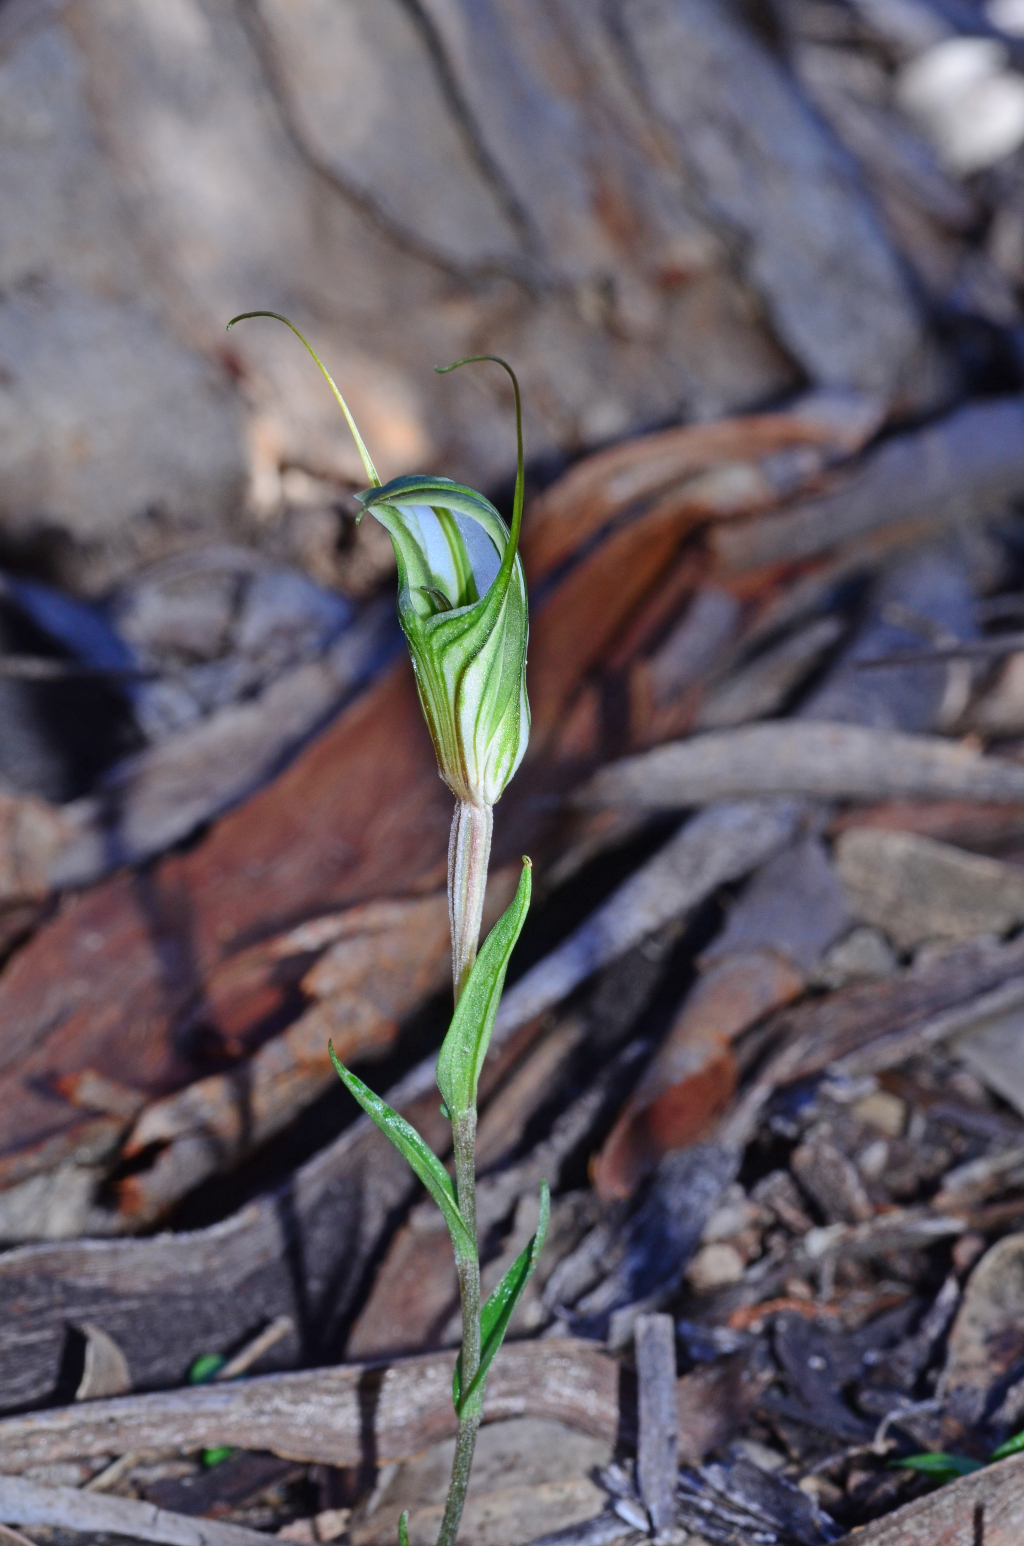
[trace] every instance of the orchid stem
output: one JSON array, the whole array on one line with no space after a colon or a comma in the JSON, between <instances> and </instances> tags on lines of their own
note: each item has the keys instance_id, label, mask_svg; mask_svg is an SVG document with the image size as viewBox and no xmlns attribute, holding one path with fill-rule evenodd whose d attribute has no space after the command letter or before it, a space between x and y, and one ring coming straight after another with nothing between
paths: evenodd
<instances>
[{"instance_id":1,"label":"orchid stem","mask_svg":"<svg viewBox=\"0 0 1024 1546\"><path fill-rule=\"evenodd\" d=\"M449 902L455 1003L459 998L477 955L493 825L492 807L458 801L454 812L449 849ZM481 1364L481 1288L479 1254L476 1245L475 1150L477 1115L473 1107L452 1121L456 1200L475 1247L469 1254L455 1253L462 1314L461 1391L469 1392ZM454 1461L437 1546L454 1546L465 1503L482 1408L482 1391L467 1399L459 1415Z\"/></svg>"},{"instance_id":2,"label":"orchid stem","mask_svg":"<svg viewBox=\"0 0 1024 1546\"><path fill-rule=\"evenodd\" d=\"M448 889L454 995L457 1004L476 957L479 942L493 826L493 807L477 805L467 801L458 801L454 812L448 855Z\"/></svg>"},{"instance_id":3,"label":"orchid stem","mask_svg":"<svg viewBox=\"0 0 1024 1546\"><path fill-rule=\"evenodd\" d=\"M483 1391L468 1398L460 1412L452 1472L437 1546L454 1546L465 1502L477 1435L481 1421ZM479 1370L481 1357L480 1272L478 1251L456 1258L463 1322L461 1390L468 1393ZM475 1242L476 1238L475 1171L475 1143L477 1116L474 1108L452 1122L456 1177L456 1192L459 1209Z\"/></svg>"}]
</instances>

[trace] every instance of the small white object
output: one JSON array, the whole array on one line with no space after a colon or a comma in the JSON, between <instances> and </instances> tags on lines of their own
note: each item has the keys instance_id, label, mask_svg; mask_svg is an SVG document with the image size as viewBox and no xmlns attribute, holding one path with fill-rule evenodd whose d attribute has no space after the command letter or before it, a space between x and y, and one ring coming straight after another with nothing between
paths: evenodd
<instances>
[{"instance_id":1,"label":"small white object","mask_svg":"<svg viewBox=\"0 0 1024 1546\"><path fill-rule=\"evenodd\" d=\"M712 1243L703 1247L693 1259L686 1271L686 1278L696 1293L709 1292L715 1288L729 1285L742 1281L745 1265L743 1258L733 1245L725 1243Z\"/></svg>"},{"instance_id":2,"label":"small white object","mask_svg":"<svg viewBox=\"0 0 1024 1546\"><path fill-rule=\"evenodd\" d=\"M637 1529L646 1533L650 1530L650 1521L646 1511L638 1501L630 1497L620 1497L615 1500L613 1507L615 1513L627 1523Z\"/></svg>"},{"instance_id":3,"label":"small white object","mask_svg":"<svg viewBox=\"0 0 1024 1546\"><path fill-rule=\"evenodd\" d=\"M842 1223L812 1228L803 1238L803 1247L808 1260L815 1261L821 1258L848 1236L850 1227Z\"/></svg>"},{"instance_id":4,"label":"small white object","mask_svg":"<svg viewBox=\"0 0 1024 1546\"><path fill-rule=\"evenodd\" d=\"M877 1181L884 1175L889 1159L889 1144L885 1139L880 1138L869 1143L856 1157L856 1164L861 1176L870 1181Z\"/></svg>"},{"instance_id":5,"label":"small white object","mask_svg":"<svg viewBox=\"0 0 1024 1546\"><path fill-rule=\"evenodd\" d=\"M89 1323L83 1323L80 1329L86 1340L83 1374L75 1394L76 1401L123 1395L132 1389L131 1375L125 1354L113 1337L99 1327Z\"/></svg>"},{"instance_id":6,"label":"small white object","mask_svg":"<svg viewBox=\"0 0 1024 1546\"><path fill-rule=\"evenodd\" d=\"M760 1220L761 1212L757 1205L749 1200L742 1186L734 1182L726 1191L723 1202L712 1213L702 1233L701 1243L705 1245L730 1240Z\"/></svg>"},{"instance_id":7,"label":"small white object","mask_svg":"<svg viewBox=\"0 0 1024 1546\"><path fill-rule=\"evenodd\" d=\"M990 0L985 7L985 12L991 24L1006 34L1013 36L1024 36L1024 0Z\"/></svg>"},{"instance_id":8,"label":"small white object","mask_svg":"<svg viewBox=\"0 0 1024 1546\"><path fill-rule=\"evenodd\" d=\"M966 175L996 163L1024 144L1024 79L1008 69L1008 53L1004 45L993 38L950 38L924 51L903 68L896 85L897 103L931 140L942 159L953 170Z\"/></svg>"}]
</instances>

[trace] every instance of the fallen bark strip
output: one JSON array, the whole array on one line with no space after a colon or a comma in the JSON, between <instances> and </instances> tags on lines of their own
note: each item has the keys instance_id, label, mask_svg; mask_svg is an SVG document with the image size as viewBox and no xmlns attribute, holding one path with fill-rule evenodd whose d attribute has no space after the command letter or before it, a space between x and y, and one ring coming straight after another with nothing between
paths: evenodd
<instances>
[{"instance_id":1,"label":"fallen bark strip","mask_svg":"<svg viewBox=\"0 0 1024 1546\"><path fill-rule=\"evenodd\" d=\"M1016 1456L943 1486L939 1491L901 1507L888 1516L868 1526L856 1536L857 1546L1019 1546L1024 1536L1024 1456Z\"/></svg>"},{"instance_id":2,"label":"fallen bark strip","mask_svg":"<svg viewBox=\"0 0 1024 1546\"><path fill-rule=\"evenodd\" d=\"M56 888L88 885L122 865L134 864L163 852L255 790L281 768L282 762L377 671L385 666L395 646L391 608L376 605L346 632L322 658L305 662L269 685L258 698L224 707L178 735L130 757L107 772L98 793L85 796L63 809L73 836L51 865L50 880Z\"/></svg>"},{"instance_id":3,"label":"fallen bark strip","mask_svg":"<svg viewBox=\"0 0 1024 1546\"><path fill-rule=\"evenodd\" d=\"M223 1444L275 1453L283 1458L345 1466L402 1460L456 1433L451 1388L454 1352L420 1356L393 1363L349 1365L81 1403L0 1421L0 1468L9 1474L55 1460L168 1448L186 1452ZM488 1381L484 1421L526 1416L549 1418L614 1444L620 1430L619 1365L591 1341L553 1339L509 1344L495 1358Z\"/></svg>"},{"instance_id":4,"label":"fallen bark strip","mask_svg":"<svg viewBox=\"0 0 1024 1546\"><path fill-rule=\"evenodd\" d=\"M265 1546L269 1538L265 1533L236 1525L169 1512L145 1502L62 1487L46 1486L8 1476L0 1476L0 1519L9 1524L65 1528L80 1532L112 1533L167 1546Z\"/></svg>"},{"instance_id":5,"label":"fallen bark strip","mask_svg":"<svg viewBox=\"0 0 1024 1546\"><path fill-rule=\"evenodd\" d=\"M802 1254L808 1262L820 1262L829 1256L836 1260L840 1257L869 1258L881 1252L926 1247L938 1241L955 1238L968 1228L966 1216L938 1214L926 1208L906 1208L893 1211L854 1225L840 1223L814 1227L802 1241Z\"/></svg>"},{"instance_id":6,"label":"fallen bark strip","mask_svg":"<svg viewBox=\"0 0 1024 1546\"><path fill-rule=\"evenodd\" d=\"M302 988L317 1000L286 1029L226 1073L211 1075L145 1107L122 1151L127 1158L161 1145L153 1164L127 1178L118 1189L117 1212L86 1221L93 1235L104 1222L112 1233L157 1220L175 1202L208 1177L237 1163L285 1126L335 1081L327 1047L332 1039L338 1056L347 1062L383 1051L397 1036L401 1019L446 981L450 951L447 905L443 895L387 905L390 927L371 927L339 940L302 981Z\"/></svg>"},{"instance_id":7,"label":"fallen bark strip","mask_svg":"<svg viewBox=\"0 0 1024 1546\"><path fill-rule=\"evenodd\" d=\"M574 798L583 807L622 805L647 809L680 809L719 801L794 796L871 801L912 798L965 799L1007 804L1024 799L1024 768L1009 761L981 755L944 739L876 730L850 724L786 721L702 735L614 763L597 774Z\"/></svg>"},{"instance_id":8,"label":"fallen bark strip","mask_svg":"<svg viewBox=\"0 0 1024 1546\"><path fill-rule=\"evenodd\" d=\"M716 1135L721 1144L743 1146L750 1138L761 1110L776 1088L817 1074L847 1058L844 1069L854 1066L852 1055L885 1039L908 1036L905 1046L914 1051L914 1032L935 1017L974 1002L1024 975L1024 940L1006 944L974 943L953 948L925 968L912 969L882 982L856 984L825 997L779 1012L772 1031L782 1042L781 1047L721 1123ZM1010 988L1007 994L1015 1000L1015 990Z\"/></svg>"},{"instance_id":9,"label":"fallen bark strip","mask_svg":"<svg viewBox=\"0 0 1024 1546\"><path fill-rule=\"evenodd\" d=\"M1024 979L1014 978L991 991L917 1023L908 1029L881 1037L835 1061L828 1070L836 1075L854 1078L877 1073L899 1065L911 1057L925 1053L929 1048L992 1020L1021 1009L1024 1004Z\"/></svg>"},{"instance_id":10,"label":"fallen bark strip","mask_svg":"<svg viewBox=\"0 0 1024 1546\"><path fill-rule=\"evenodd\" d=\"M783 513L758 517L739 526L718 526L710 535L711 546L726 568L738 571L815 556L880 528L923 516L931 528L984 515L1024 488L1024 404L1019 397L962 408L937 424L893 440L865 458L859 476L842 489Z\"/></svg>"},{"instance_id":11,"label":"fallen bark strip","mask_svg":"<svg viewBox=\"0 0 1024 1546\"><path fill-rule=\"evenodd\" d=\"M610 1546L629 1537L639 1540L645 1538L635 1525L612 1513L605 1513L593 1519L535 1539L529 1546Z\"/></svg>"},{"instance_id":12,"label":"fallen bark strip","mask_svg":"<svg viewBox=\"0 0 1024 1546\"><path fill-rule=\"evenodd\" d=\"M884 1037L920 1026L945 1011L964 1007L970 1012L980 998L1024 976L1024 940L1019 939L1007 944L975 943L952 948L927 967L915 969L878 983L856 984L819 1001L812 1001L781 1012L780 1019L799 1034L803 1051L795 1063L794 1079L810 1077L867 1045L878 1044Z\"/></svg>"},{"instance_id":13,"label":"fallen bark strip","mask_svg":"<svg viewBox=\"0 0 1024 1546\"><path fill-rule=\"evenodd\" d=\"M843 400L842 395L818 392L795 402L779 413L737 417L704 424L691 424L639 437L586 457L530 504L521 543L530 584L536 584L610 522L641 502L671 490L682 507L690 511L692 523L752 514L794 492L772 478L770 458L801 448L797 487L809 487L827 465L859 450L879 426L881 404L864 398Z\"/></svg>"},{"instance_id":14,"label":"fallen bark strip","mask_svg":"<svg viewBox=\"0 0 1024 1546\"><path fill-rule=\"evenodd\" d=\"M566 940L522 977L504 997L495 1025L496 1041L562 1000L585 979L670 921L698 906L721 885L744 876L793 840L803 811L796 802L752 803L720 805L694 819L633 875Z\"/></svg>"},{"instance_id":15,"label":"fallen bark strip","mask_svg":"<svg viewBox=\"0 0 1024 1546\"><path fill-rule=\"evenodd\" d=\"M676 1398L675 1326L671 1316L663 1314L645 1314L638 1317L635 1328L635 1344L638 1386L637 1476L640 1494L651 1518L653 1527L659 1534L675 1524L675 1493L678 1475L678 1408Z\"/></svg>"},{"instance_id":16,"label":"fallen bark strip","mask_svg":"<svg viewBox=\"0 0 1024 1546\"><path fill-rule=\"evenodd\" d=\"M72 899L19 951L0 977L0 1172L5 1186L47 1171L82 1151L95 1152L94 1114L54 1103L52 1083L64 1073L86 1067L140 1090L181 1088L201 1073L180 1030L229 960L297 923L375 898L413 896L443 880L451 813L450 794L439 781L408 658L401 658L347 708L268 785L225 816L189 852L166 855L144 877L124 870ZM509 861L533 850L550 819L541 796L545 788L564 787L556 735L564 729L565 711L652 589L658 589L679 545L678 521L660 516L643 519L590 550L551 591L531 622L537 666L530 683L533 720L530 782L509 793L503 823ZM232 1034L246 1037L256 1026L242 1017ZM589 758L594 752L577 739L572 756Z\"/></svg>"}]
</instances>

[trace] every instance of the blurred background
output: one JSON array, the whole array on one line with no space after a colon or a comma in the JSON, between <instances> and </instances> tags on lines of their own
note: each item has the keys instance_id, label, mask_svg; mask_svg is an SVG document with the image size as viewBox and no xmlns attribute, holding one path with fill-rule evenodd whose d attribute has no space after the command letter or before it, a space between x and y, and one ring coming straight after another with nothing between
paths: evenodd
<instances>
[{"instance_id":1,"label":"blurred background","mask_svg":"<svg viewBox=\"0 0 1024 1546\"><path fill-rule=\"evenodd\" d=\"M522 552L531 598L529 755L497 812L488 912L496 918L530 853L536 890L484 1077L479 1159L488 1288L536 1229L538 1179L552 1182L552 1233L513 1335L567 1333L627 1349L639 1310L672 1306L690 1384L692 1463L746 1434L750 1464L794 1480L851 1529L911 1496L880 1440L894 1413L917 1414L912 1443L985 1458L1024 1421L1024 293L1024 0L0 0L0 1411L182 1384L212 1353L280 1369L438 1349L458 1333L451 1257L397 1153L361 1125L326 1056L327 1040L445 1153L431 1061L451 1011L446 858L450 814L396 622L393 552L374 520L357 525L360 460L324 379L280 322L228 319L259 308L290 316L338 379L382 476L428 470L471 482L508 514L516 462L512 392L493 364L438 377L432 367L485 351L506 357L522 382L528 469ZM106 1462L39 1478L114 1487L193 1514L262 1496L268 1457L240 1451L207 1478L193 1446L164 1472ZM484 1520L470 1546L510 1546L602 1508L584 1452L550 1445L538 1445L570 1511ZM333 1516L376 1498L376 1440L347 1480L320 1463L260 1520ZM749 1539L826 1544L832 1521L790 1529L762 1512ZM97 1329L119 1360L112 1385L90 1384ZM966 1334L941 1364L961 1281Z\"/></svg>"},{"instance_id":2,"label":"blurred background","mask_svg":"<svg viewBox=\"0 0 1024 1546\"><path fill-rule=\"evenodd\" d=\"M362 468L330 391L297 340L275 321L225 322L257 307L289 315L338 377L383 477L429 469L471 482L507 510L516 460L512 400L504 374L487 366L439 378L432 366L486 350L512 360L522 381L530 482L523 550L536 604L531 666L537 756L562 736L532 814L599 761L706 724L686 693L738 628L756 655L760 611L819 554L839 573L868 576L939 522L974 534L946 558L978 594L1013 583L1020 543L1013 503L1023 488L1019 395L1024 377L1024 3L1014 0L469 0L0 0L0 793L17 799L0 813L0 952L28 938L58 895L191 842L281 770L399 654L391 544L375 522L355 523ZM268 906L250 938L334 900L378 894L385 880L353 881L340 858L295 905ZM728 709L734 720L778 713L832 656L845 624L824 620L768 708ZM850 486L852 506L809 542L802 499ZM448 807L394 773L419 830L442 831ZM777 538L740 519L794 504L792 523ZM393 723L414 761L427 745L415 714ZM600 537L606 579L586 580L586 559ZM958 605L942 603L933 626L957 633ZM185 924L164 912L153 928L181 943ZM978 513L1003 522L985 553ZM537 834L511 817L510 852ZM822 608L862 606L824 590ZM877 713L874 683L855 712Z\"/></svg>"},{"instance_id":3,"label":"blurred background","mask_svg":"<svg viewBox=\"0 0 1024 1546\"><path fill-rule=\"evenodd\" d=\"M126 1352L136 1389L182 1382L196 1357L237 1347L273 1314L295 1321L277 1367L439 1347L455 1305L447 1246L419 1226L406 1169L364 1141L326 1055L327 1040L414 1119L451 1001L445 863L450 816L396 622L393 552L376 522L356 523L362 466L330 391L300 343L277 321L226 322L256 308L288 315L337 377L382 476L430 470L470 482L508 513L515 469L514 404L504 372L483 364L442 378L432 368L481 351L504 355L522 381L529 482L522 549L531 598L530 753L497 813L490 916L532 854L536 901L514 965L489 1109L495 1241L512 1251L544 1173L555 1195L551 1272L658 1174L689 1210L694 1149L795 1029L772 1014L792 1003L827 1020L844 992L915 993L920 965L937 1008L1019 977L1024 897L1024 0L0 0L0 1300L0 1406L53 1401L69 1323L101 1324ZM813 1219L829 1225L930 1198L946 1169L1024 1142L1021 1020L993 1053L931 1053L887 1093L891 1164L864 1123L819 1132L849 1193L822 1201L810 1148L778 1183L794 1253ZM712 1167L706 1199L751 1197L818 1115L795 1101L766 1117L746 1169ZM786 1275L759 1277L768 1203L704 1241L739 1240L716 1287L810 1296ZM583 1277L563 1279L526 1328L593 1326ZM912 1253L885 1268L925 1305L953 1266ZM954 1079L969 1110L928 1147L925 1112ZM601 1316L648 1299L611 1269ZM935 940L978 952L977 977L941 964ZM82 1288L56 1244L93 1236ZM1018 1227L1019 1194L1001 1215L994 1181L989 1232ZM704 1220L665 1249L679 1276Z\"/></svg>"},{"instance_id":4,"label":"blurred background","mask_svg":"<svg viewBox=\"0 0 1024 1546\"><path fill-rule=\"evenodd\" d=\"M505 496L515 464L510 395L497 371L436 378L431 367L482 349L507 355L522 376L534 489L586 452L639 431L773 405L813 388L846 394L880 427L931 417L969 397L1017 390L1024 367L1020 304L1024 260L1024 4L1008 0L606 0L0 0L0 559L4 570L0 646L7 658L72 658L108 675L40 686L9 660L0 687L2 784L64 801L87 792L103 765L246 697L324 646L391 579L390 547L378 528L353 522L361 468L325 384L295 341L271 321L223 330L230 315L256 307L286 312L319 348L347 396L383 476L433 468Z\"/></svg>"}]
</instances>

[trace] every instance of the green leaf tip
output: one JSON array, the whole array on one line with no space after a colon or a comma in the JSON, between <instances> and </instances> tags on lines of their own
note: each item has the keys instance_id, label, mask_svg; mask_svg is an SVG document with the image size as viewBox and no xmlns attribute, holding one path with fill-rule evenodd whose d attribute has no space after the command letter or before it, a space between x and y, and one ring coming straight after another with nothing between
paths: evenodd
<instances>
[{"instance_id":1,"label":"green leaf tip","mask_svg":"<svg viewBox=\"0 0 1024 1546\"><path fill-rule=\"evenodd\" d=\"M234 1448L230 1446L214 1446L203 1450L201 1460L203 1467L209 1469L222 1463L234 1454Z\"/></svg>"},{"instance_id":2,"label":"green leaf tip","mask_svg":"<svg viewBox=\"0 0 1024 1546\"><path fill-rule=\"evenodd\" d=\"M201 1354L195 1359L188 1370L187 1378L188 1384L202 1384L210 1382L227 1362L225 1355L215 1353Z\"/></svg>"},{"instance_id":3,"label":"green leaf tip","mask_svg":"<svg viewBox=\"0 0 1024 1546\"><path fill-rule=\"evenodd\" d=\"M333 378L309 342L290 320L281 314L266 309L236 315L226 325L227 332L239 321L254 318L265 317L280 321L292 331L308 351L328 383L339 405L354 439L368 480L375 487L381 487L379 477L347 404Z\"/></svg>"},{"instance_id":4,"label":"green leaf tip","mask_svg":"<svg viewBox=\"0 0 1024 1546\"><path fill-rule=\"evenodd\" d=\"M367 1115L403 1156L439 1207L446 1221L457 1257L474 1256L478 1247L458 1208L451 1179L441 1162L416 1130L339 1061L332 1042L328 1042L328 1051L336 1073Z\"/></svg>"},{"instance_id":5,"label":"green leaf tip","mask_svg":"<svg viewBox=\"0 0 1024 1546\"><path fill-rule=\"evenodd\" d=\"M937 1480L944 1481L970 1474L984 1468L982 1462L968 1457L941 1452L925 1452L889 1461L889 1469L907 1469L927 1475Z\"/></svg>"},{"instance_id":6,"label":"green leaf tip","mask_svg":"<svg viewBox=\"0 0 1024 1546\"><path fill-rule=\"evenodd\" d=\"M457 1415L461 1417L471 1402L477 1399L482 1403L485 1382L490 1365L501 1346L515 1310L534 1271L544 1243L550 1218L550 1193L547 1181L541 1182L538 1226L536 1232L488 1298L481 1310L481 1357L478 1372L464 1396L461 1391L461 1353L457 1361L453 1376L453 1403Z\"/></svg>"},{"instance_id":7,"label":"green leaf tip","mask_svg":"<svg viewBox=\"0 0 1024 1546\"><path fill-rule=\"evenodd\" d=\"M524 856L522 872L515 897L489 934L477 957L459 999L450 1027L438 1056L437 1082L450 1118L454 1121L475 1107L479 1077L490 1041L512 951L519 937L529 908L532 888L532 862Z\"/></svg>"},{"instance_id":8,"label":"green leaf tip","mask_svg":"<svg viewBox=\"0 0 1024 1546\"><path fill-rule=\"evenodd\" d=\"M409 1515L408 1510L404 1510L401 1514L399 1519L398 1526L399 1546L409 1546L408 1519Z\"/></svg>"},{"instance_id":9,"label":"green leaf tip","mask_svg":"<svg viewBox=\"0 0 1024 1546\"><path fill-rule=\"evenodd\" d=\"M1018 1453L1024 1450L1024 1430L1006 1440L993 1451L990 1458L994 1462Z\"/></svg>"}]
</instances>

